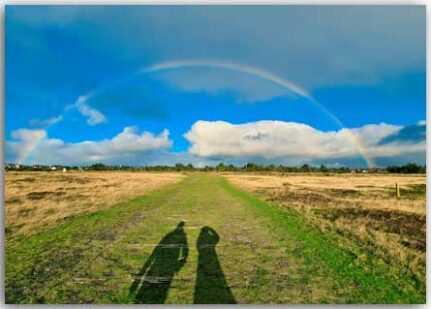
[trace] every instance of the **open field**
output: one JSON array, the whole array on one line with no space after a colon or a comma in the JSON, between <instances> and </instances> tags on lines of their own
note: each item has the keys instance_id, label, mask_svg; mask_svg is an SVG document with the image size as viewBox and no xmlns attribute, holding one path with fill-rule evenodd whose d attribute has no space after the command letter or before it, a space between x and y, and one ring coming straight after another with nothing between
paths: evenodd
<instances>
[{"instance_id":1,"label":"open field","mask_svg":"<svg viewBox=\"0 0 431 309\"><path fill-rule=\"evenodd\" d=\"M123 186L115 185L109 194L104 192L103 181L87 193L101 196L97 207L84 196L80 197L82 204L93 208L89 214L82 208L77 215L54 221L28 236L21 230L6 234L6 299L8 303L425 303L424 261L424 231L425 205L424 176L358 175L331 176L226 174L192 173L188 175L110 172L109 179L132 181ZM395 179L403 186L402 197L398 200L393 197L393 183ZM20 191L21 197L43 189L34 187ZM81 175L105 180L104 172ZM50 179L56 174L34 173L35 177ZM142 191L146 178L153 191ZM128 189L131 198L116 192ZM393 256L385 250L390 248L398 250ZM23 173L13 177L31 177ZM121 202L114 203L114 196ZM103 206L108 200L110 207ZM55 202L50 202L55 210Z\"/></svg>"},{"instance_id":2,"label":"open field","mask_svg":"<svg viewBox=\"0 0 431 309\"><path fill-rule=\"evenodd\" d=\"M142 195L162 186L178 181L185 176L179 173L154 173L114 172L104 171L102 172L6 172L5 177L5 190L6 232L9 237L13 235L28 235L36 232L41 229L51 226L66 218L97 211L134 198Z\"/></svg>"},{"instance_id":3,"label":"open field","mask_svg":"<svg viewBox=\"0 0 431 309\"><path fill-rule=\"evenodd\" d=\"M342 236L340 244L349 247L352 251L355 247L360 248L354 252L359 258L367 251L382 258L395 267L415 277L419 284L423 286L425 282L426 218L426 205L425 201L426 181L426 175L399 175L391 174L369 175L365 174L305 175L301 174L269 175L229 174L225 176L236 185L248 191L253 192L267 200L281 205L285 208L297 211L309 222L324 232L332 231ZM395 182L400 186L401 198L396 197Z\"/></svg>"}]
</instances>

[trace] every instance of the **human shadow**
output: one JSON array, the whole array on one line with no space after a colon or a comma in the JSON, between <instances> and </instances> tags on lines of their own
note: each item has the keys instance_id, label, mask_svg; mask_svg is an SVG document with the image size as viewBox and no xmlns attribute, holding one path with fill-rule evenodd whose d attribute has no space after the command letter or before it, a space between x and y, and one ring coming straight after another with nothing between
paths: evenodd
<instances>
[{"instance_id":1,"label":"human shadow","mask_svg":"<svg viewBox=\"0 0 431 309\"><path fill-rule=\"evenodd\" d=\"M139 272L135 277L129 289L129 292L135 303L160 304L165 302L169 288L175 275L184 265L188 256L188 248L187 237L184 228L184 223L182 220L174 230L165 235L153 251L151 255L146 261Z\"/></svg>"},{"instance_id":2,"label":"human shadow","mask_svg":"<svg viewBox=\"0 0 431 309\"><path fill-rule=\"evenodd\" d=\"M236 301L228 285L217 256L216 246L220 238L216 231L210 227L206 226L201 229L197 242L198 258L198 265L196 282L194 294L194 304L234 304Z\"/></svg>"}]
</instances>

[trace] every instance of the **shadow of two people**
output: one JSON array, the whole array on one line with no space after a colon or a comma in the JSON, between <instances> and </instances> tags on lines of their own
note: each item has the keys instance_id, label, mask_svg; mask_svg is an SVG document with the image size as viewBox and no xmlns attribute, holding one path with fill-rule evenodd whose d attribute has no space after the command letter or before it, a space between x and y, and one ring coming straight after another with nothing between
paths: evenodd
<instances>
[{"instance_id":1,"label":"shadow of two people","mask_svg":"<svg viewBox=\"0 0 431 309\"><path fill-rule=\"evenodd\" d=\"M187 259L189 251L186 234L184 230L184 222L181 221L175 229L164 236L133 280L132 284L129 289L130 294L133 298L135 303L164 303L167 297L168 292L175 274L183 267ZM232 293L228 285L217 256L215 247L219 241L219 236L214 229L206 226L201 229L197 242L198 258L198 264L196 281L194 295L194 303L201 304L236 303Z\"/></svg>"}]
</instances>

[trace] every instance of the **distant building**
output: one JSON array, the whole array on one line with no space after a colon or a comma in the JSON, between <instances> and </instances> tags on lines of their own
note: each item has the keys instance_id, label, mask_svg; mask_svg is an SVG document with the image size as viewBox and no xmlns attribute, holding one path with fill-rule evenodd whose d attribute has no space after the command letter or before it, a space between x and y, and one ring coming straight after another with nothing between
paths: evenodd
<instances>
[{"instance_id":1,"label":"distant building","mask_svg":"<svg viewBox=\"0 0 431 309\"><path fill-rule=\"evenodd\" d=\"M54 166L50 168L52 169L50 170L54 170L58 169Z\"/></svg>"}]
</instances>

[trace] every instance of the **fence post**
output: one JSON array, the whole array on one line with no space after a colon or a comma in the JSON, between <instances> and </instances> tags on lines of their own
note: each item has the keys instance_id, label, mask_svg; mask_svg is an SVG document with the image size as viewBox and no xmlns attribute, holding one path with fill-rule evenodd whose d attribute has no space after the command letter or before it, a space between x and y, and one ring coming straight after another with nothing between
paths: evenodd
<instances>
[{"instance_id":1,"label":"fence post","mask_svg":"<svg viewBox=\"0 0 431 309\"><path fill-rule=\"evenodd\" d=\"M400 198L400 189L398 185L398 183L396 183L396 194L397 198Z\"/></svg>"}]
</instances>

